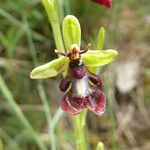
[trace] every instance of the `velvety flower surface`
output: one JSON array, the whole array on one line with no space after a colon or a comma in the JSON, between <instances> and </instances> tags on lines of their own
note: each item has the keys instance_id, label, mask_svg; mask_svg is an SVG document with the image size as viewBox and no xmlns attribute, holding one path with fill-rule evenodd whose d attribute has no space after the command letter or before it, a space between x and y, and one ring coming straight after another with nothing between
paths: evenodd
<instances>
[{"instance_id":1,"label":"velvety flower surface","mask_svg":"<svg viewBox=\"0 0 150 150\"><path fill-rule=\"evenodd\" d=\"M111 0L91 0L94 2L98 3L98 4L106 6L108 8L112 7L111 6Z\"/></svg>"},{"instance_id":2,"label":"velvety flower surface","mask_svg":"<svg viewBox=\"0 0 150 150\"><path fill-rule=\"evenodd\" d=\"M89 89L86 96L73 96L73 93L72 92L68 92L63 98L61 101L61 108L65 111L71 114L71 115L75 115L80 113L84 108L87 108L92 111L98 115L102 115L105 109L105 105L106 101L105 96L103 92L97 89Z\"/></svg>"},{"instance_id":3,"label":"velvety flower surface","mask_svg":"<svg viewBox=\"0 0 150 150\"><path fill-rule=\"evenodd\" d=\"M102 115L103 111L104 113L106 100L104 93L100 90L102 86L102 81L100 77L96 75L89 72L86 68L81 60L77 59L69 63L68 72L68 74L66 78L62 80L62 81L60 84L60 90L64 92L65 91L71 86L70 88L62 99L61 102L61 108L65 111L73 115L79 114L84 108L87 108L92 111L98 115Z\"/></svg>"}]
</instances>

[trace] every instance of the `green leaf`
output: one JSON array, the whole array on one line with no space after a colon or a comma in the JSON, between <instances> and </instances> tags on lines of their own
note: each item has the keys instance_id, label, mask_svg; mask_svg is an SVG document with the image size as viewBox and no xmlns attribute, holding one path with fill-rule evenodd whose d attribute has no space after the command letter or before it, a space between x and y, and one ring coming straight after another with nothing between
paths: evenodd
<instances>
[{"instance_id":1,"label":"green leaf","mask_svg":"<svg viewBox=\"0 0 150 150\"><path fill-rule=\"evenodd\" d=\"M69 59L67 57L63 57L63 56L50 62L41 66L37 67L31 72L30 77L30 78L35 79L39 79L52 77L56 76L61 73L67 70Z\"/></svg>"},{"instance_id":2,"label":"green leaf","mask_svg":"<svg viewBox=\"0 0 150 150\"><path fill-rule=\"evenodd\" d=\"M80 24L78 20L75 16L71 15L68 15L68 17L67 15L63 21L63 36L64 40L67 50L70 50L71 49L71 45L73 44L77 44L79 47L80 49L81 37L81 33Z\"/></svg>"},{"instance_id":3,"label":"green leaf","mask_svg":"<svg viewBox=\"0 0 150 150\"><path fill-rule=\"evenodd\" d=\"M88 66L98 66L96 67L100 66L105 65L113 61L114 57L118 55L118 52L115 50L110 49L108 50L90 50L81 56L81 58L87 67Z\"/></svg>"}]
</instances>

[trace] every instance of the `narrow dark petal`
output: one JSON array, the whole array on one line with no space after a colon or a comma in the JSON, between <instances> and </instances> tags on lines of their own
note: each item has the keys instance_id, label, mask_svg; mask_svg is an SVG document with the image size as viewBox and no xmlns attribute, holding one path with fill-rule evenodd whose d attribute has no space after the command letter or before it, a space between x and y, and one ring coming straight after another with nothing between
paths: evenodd
<instances>
[{"instance_id":1,"label":"narrow dark petal","mask_svg":"<svg viewBox=\"0 0 150 150\"><path fill-rule=\"evenodd\" d=\"M77 97L75 96L73 97L71 92L68 92L63 98L61 101L61 109L65 111L66 112L67 112L72 115L76 115L78 114L83 110L84 106L84 101L85 97Z\"/></svg>"},{"instance_id":2,"label":"narrow dark petal","mask_svg":"<svg viewBox=\"0 0 150 150\"><path fill-rule=\"evenodd\" d=\"M105 96L103 92L97 89L91 89L89 92L89 94L86 98L86 106L92 111L98 115L102 115L104 113L106 100Z\"/></svg>"},{"instance_id":3,"label":"narrow dark petal","mask_svg":"<svg viewBox=\"0 0 150 150\"><path fill-rule=\"evenodd\" d=\"M88 77L91 82L95 85L100 88L102 87L103 83L102 79L97 75L90 73L89 73Z\"/></svg>"},{"instance_id":4,"label":"narrow dark petal","mask_svg":"<svg viewBox=\"0 0 150 150\"><path fill-rule=\"evenodd\" d=\"M112 7L111 6L111 0L91 0L101 5L103 5L107 7L108 8Z\"/></svg>"},{"instance_id":5,"label":"narrow dark petal","mask_svg":"<svg viewBox=\"0 0 150 150\"><path fill-rule=\"evenodd\" d=\"M71 81L70 76L69 78L68 76L64 78L61 82L59 87L62 92L64 92L68 89L70 84L71 84Z\"/></svg>"}]
</instances>

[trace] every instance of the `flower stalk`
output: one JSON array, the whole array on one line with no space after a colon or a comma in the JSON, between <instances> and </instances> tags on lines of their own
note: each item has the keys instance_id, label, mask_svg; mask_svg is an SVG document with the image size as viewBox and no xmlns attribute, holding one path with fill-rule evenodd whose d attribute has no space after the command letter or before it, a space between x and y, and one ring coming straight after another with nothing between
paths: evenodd
<instances>
[{"instance_id":1,"label":"flower stalk","mask_svg":"<svg viewBox=\"0 0 150 150\"><path fill-rule=\"evenodd\" d=\"M83 111L79 114L80 115L74 116L72 118L75 132L76 144L76 150L86 150L86 146L85 133L85 122L87 113L87 109L86 109Z\"/></svg>"}]
</instances>

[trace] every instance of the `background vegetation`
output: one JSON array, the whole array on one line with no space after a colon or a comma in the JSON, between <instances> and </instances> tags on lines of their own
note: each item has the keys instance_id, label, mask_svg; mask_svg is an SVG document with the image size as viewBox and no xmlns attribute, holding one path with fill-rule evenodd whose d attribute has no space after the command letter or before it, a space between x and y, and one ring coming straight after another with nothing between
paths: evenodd
<instances>
[{"instance_id":1,"label":"background vegetation","mask_svg":"<svg viewBox=\"0 0 150 150\"><path fill-rule=\"evenodd\" d=\"M97 145L98 141L102 141L105 145L106 150L118 149L119 150L149 150L150 146L150 124L149 120L150 110L150 46L150 0L113 0L113 7L110 9L103 8L88 0L58 0L59 6L63 4L65 12L59 8L61 21L66 14L73 14L80 20L82 31L82 46L85 47L89 42L92 43L94 48L99 28L103 26L106 30L105 49L112 48L119 50L119 57L114 63L101 69L101 75L105 81L105 90L109 99L107 103L107 108L105 113L102 117L98 117L92 113L88 113L87 121L86 136L90 144L88 145L89 149L95 149L94 145ZM21 109L33 127L40 135L44 142L49 146L48 135L48 127L45 115L45 105L43 105L44 100L48 99L52 119L51 132L55 131L56 143L59 150L74 150L75 148L73 128L71 123L70 118L67 114L63 114L59 109L59 104L62 94L58 88L59 83L62 77L48 79L38 82L29 78L30 71L33 69L35 62L39 64L43 64L57 57L53 50L55 49L52 31L45 11L40 0L0 0L0 72L15 101L18 103ZM38 150L37 145L31 137L31 133L24 127L13 111L6 97L0 91L0 150L2 150L2 144L5 150ZM42 93L45 91L46 95Z\"/></svg>"}]
</instances>

